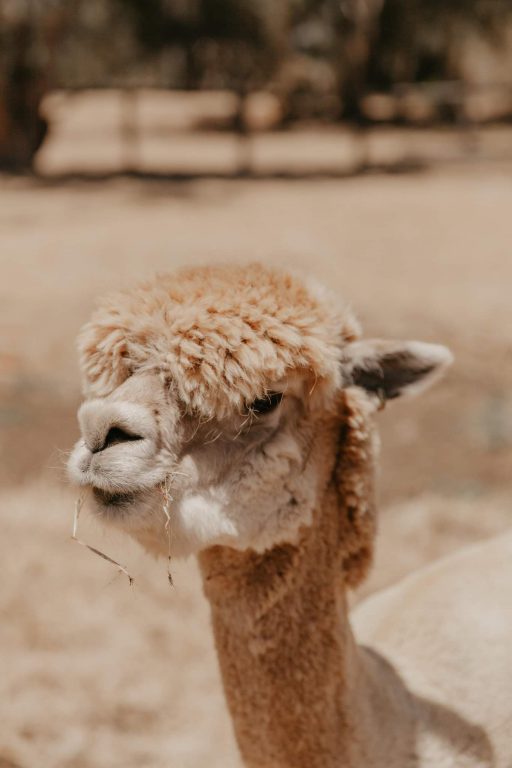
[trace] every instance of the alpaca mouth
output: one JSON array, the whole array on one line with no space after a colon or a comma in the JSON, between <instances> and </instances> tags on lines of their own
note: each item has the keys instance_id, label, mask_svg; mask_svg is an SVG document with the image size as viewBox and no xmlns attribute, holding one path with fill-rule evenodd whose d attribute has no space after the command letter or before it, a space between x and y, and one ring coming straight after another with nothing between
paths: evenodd
<instances>
[{"instance_id":1,"label":"alpaca mouth","mask_svg":"<svg viewBox=\"0 0 512 768\"><path fill-rule=\"evenodd\" d=\"M101 506L110 507L123 507L133 502L136 495L134 492L109 492L99 488L95 487L93 489L93 494L95 499Z\"/></svg>"}]
</instances>

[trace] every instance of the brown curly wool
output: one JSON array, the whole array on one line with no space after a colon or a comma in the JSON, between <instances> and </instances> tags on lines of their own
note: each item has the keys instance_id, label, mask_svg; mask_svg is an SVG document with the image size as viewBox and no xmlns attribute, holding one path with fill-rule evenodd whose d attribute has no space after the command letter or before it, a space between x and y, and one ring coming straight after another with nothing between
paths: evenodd
<instances>
[{"instance_id":1,"label":"brown curly wool","mask_svg":"<svg viewBox=\"0 0 512 768\"><path fill-rule=\"evenodd\" d=\"M167 374L183 404L206 417L222 415L264 395L269 382L281 380L290 371L303 372L328 395L340 385L340 346L359 337L359 326L348 308L326 291L303 281L298 276L258 264L246 266L214 266L189 268L156 277L131 289L106 297L81 332L79 344L84 385L87 395L106 396L135 371L158 370Z\"/></svg>"},{"instance_id":2,"label":"brown curly wool","mask_svg":"<svg viewBox=\"0 0 512 768\"><path fill-rule=\"evenodd\" d=\"M340 545L342 549L342 566L346 585L352 587L358 586L366 576L372 561L376 526L375 481L375 466L378 442L373 415L376 409L376 400L368 397L362 390L351 388L342 393L343 402L340 415L342 422L340 437L338 458L335 472L339 498L340 530Z\"/></svg>"}]
</instances>

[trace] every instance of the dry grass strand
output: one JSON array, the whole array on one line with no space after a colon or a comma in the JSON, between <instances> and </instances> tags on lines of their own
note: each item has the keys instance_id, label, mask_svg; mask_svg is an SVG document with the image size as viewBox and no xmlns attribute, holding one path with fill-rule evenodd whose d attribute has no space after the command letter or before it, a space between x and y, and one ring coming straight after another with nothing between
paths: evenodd
<instances>
[{"instance_id":1,"label":"dry grass strand","mask_svg":"<svg viewBox=\"0 0 512 768\"><path fill-rule=\"evenodd\" d=\"M131 587L135 581L128 571L126 567L96 548L90 545L78 538L78 526L80 513L85 499L85 495L83 492L77 499L75 503L75 510L74 514L72 534L71 538L79 544L106 561L116 566L119 572L125 574L129 581Z\"/></svg>"}]
</instances>

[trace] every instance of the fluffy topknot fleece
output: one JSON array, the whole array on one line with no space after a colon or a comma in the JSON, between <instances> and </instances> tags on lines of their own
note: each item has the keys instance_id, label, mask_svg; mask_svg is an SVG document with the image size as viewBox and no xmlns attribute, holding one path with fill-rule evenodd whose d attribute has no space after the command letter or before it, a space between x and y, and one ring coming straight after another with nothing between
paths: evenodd
<instances>
[{"instance_id":1,"label":"fluffy topknot fleece","mask_svg":"<svg viewBox=\"0 0 512 768\"><path fill-rule=\"evenodd\" d=\"M258 264L246 266L216 266L188 268L158 276L131 289L106 297L80 334L79 345L86 395L106 396L137 370L157 369L167 376L184 406L207 417L224 415L235 408L238 412L255 399L263 396L271 385L293 371L305 373L328 395L340 385L340 347L359 336L359 328L349 309L325 291L295 275Z\"/></svg>"}]
</instances>

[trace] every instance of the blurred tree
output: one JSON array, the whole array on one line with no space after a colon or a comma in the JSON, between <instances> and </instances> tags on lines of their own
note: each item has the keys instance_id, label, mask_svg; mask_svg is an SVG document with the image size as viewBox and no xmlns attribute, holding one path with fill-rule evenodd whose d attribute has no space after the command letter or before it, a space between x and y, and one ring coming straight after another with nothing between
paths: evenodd
<instances>
[{"instance_id":1,"label":"blurred tree","mask_svg":"<svg viewBox=\"0 0 512 768\"><path fill-rule=\"evenodd\" d=\"M267 82L280 56L276 23L280 14L273 11L269 0L262 0L258 5L246 0L142 0L117 0L118 4L129 13L135 35L147 57L154 58L166 49L179 47L185 52L185 69L183 87L190 89L209 87L231 88L239 92L251 90Z\"/></svg>"},{"instance_id":2,"label":"blurred tree","mask_svg":"<svg viewBox=\"0 0 512 768\"><path fill-rule=\"evenodd\" d=\"M14 170L30 168L35 153L44 139L47 129L47 123L40 111L41 101L47 87L47 74L49 63L49 57L45 48L51 45L56 18L48 19L49 23L38 28L36 23L37 11L35 4L28 2L13 3L4 1L0 7L0 168ZM42 44L45 36L47 46Z\"/></svg>"},{"instance_id":3,"label":"blurred tree","mask_svg":"<svg viewBox=\"0 0 512 768\"><path fill-rule=\"evenodd\" d=\"M328 62L333 71L338 100L331 103L331 117L337 116L357 123L364 122L363 97L372 90L389 90L397 83L405 82L409 83L460 78L463 74L461 67L463 47L471 33L486 38L494 45L505 42L512 20L512 2L508 0L290 0L293 14L292 25L296 50L313 62L321 59Z\"/></svg>"},{"instance_id":4,"label":"blurred tree","mask_svg":"<svg viewBox=\"0 0 512 768\"><path fill-rule=\"evenodd\" d=\"M239 94L239 107L232 127L244 134L244 102L248 92L262 88L275 90L283 101L285 121L307 117L349 120L358 124L365 119L364 98L369 91L393 89L396 84L452 79L464 76L462 65L469 36L479 35L499 44L512 29L512 0L285 0L281 2L241 0L0 0L0 167L28 168L46 133L47 125L41 110L42 98L49 88L152 86L193 89L227 88Z\"/></svg>"},{"instance_id":5,"label":"blurred tree","mask_svg":"<svg viewBox=\"0 0 512 768\"><path fill-rule=\"evenodd\" d=\"M464 75L462 67L464 47L470 37L475 35L488 40L494 47L505 45L512 21L512 3L508 0L384 0L380 15L378 31L371 49L368 64L368 88L379 90L388 90L398 83L414 83L463 79Z\"/></svg>"},{"instance_id":6,"label":"blurred tree","mask_svg":"<svg viewBox=\"0 0 512 768\"><path fill-rule=\"evenodd\" d=\"M48 122L42 111L43 98L51 88L101 86L112 83L118 73L127 71L127 61L133 66L135 45L130 25L124 21L120 12L116 17L113 0L0 0L0 169L15 171L31 169L36 153L48 132ZM116 35L110 40L107 31L116 28Z\"/></svg>"},{"instance_id":7,"label":"blurred tree","mask_svg":"<svg viewBox=\"0 0 512 768\"><path fill-rule=\"evenodd\" d=\"M394 83L402 81L412 82L433 79L442 80L460 76L460 45L469 33L476 33L491 40L495 44L503 43L509 23L512 19L512 3L508 0L384 0L380 18L379 31L371 56L370 77L372 84L388 88Z\"/></svg>"},{"instance_id":8,"label":"blurred tree","mask_svg":"<svg viewBox=\"0 0 512 768\"><path fill-rule=\"evenodd\" d=\"M252 91L267 84L283 54L283 36L277 20L282 16L271 6L271 0L260 0L259 5L246 0L143 0L116 0L130 15L135 35L146 57L153 59L166 50L181 49L185 53L183 86L188 89L213 88L229 88L239 96L232 127L243 139L247 133L245 102L247 95ZM249 147L244 141L240 147L239 172L244 174L250 167Z\"/></svg>"}]
</instances>

